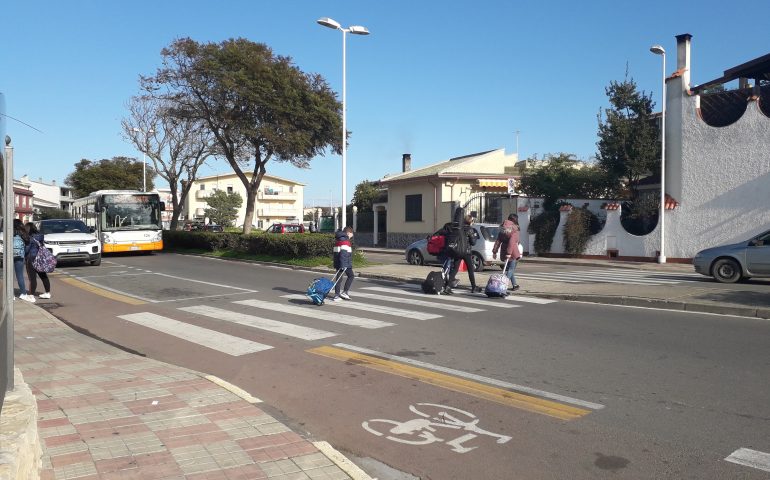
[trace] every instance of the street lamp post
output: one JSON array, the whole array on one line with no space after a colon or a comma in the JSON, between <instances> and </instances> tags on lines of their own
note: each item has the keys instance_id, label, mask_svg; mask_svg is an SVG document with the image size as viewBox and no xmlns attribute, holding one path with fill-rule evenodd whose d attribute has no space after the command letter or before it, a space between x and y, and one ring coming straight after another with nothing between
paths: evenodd
<instances>
[{"instance_id":1,"label":"street lamp post","mask_svg":"<svg viewBox=\"0 0 770 480\"><path fill-rule=\"evenodd\" d=\"M661 183L660 206L660 211L659 215L660 219L660 250L658 259L658 263L666 263L665 246L665 223L664 219L665 209L665 138L666 92L666 82L665 51L663 47L659 45L654 45L649 49L652 53L662 56L662 98L661 121Z\"/></svg>"},{"instance_id":2,"label":"street lamp post","mask_svg":"<svg viewBox=\"0 0 770 480\"><path fill-rule=\"evenodd\" d=\"M146 193L146 152L145 154L146 147L142 152L143 154L143 186L142 191ZM153 129L150 129L144 132L138 128L134 127L132 131L143 133L145 141L145 146L147 143L147 135L155 133Z\"/></svg>"},{"instance_id":3,"label":"street lamp post","mask_svg":"<svg viewBox=\"0 0 770 480\"><path fill-rule=\"evenodd\" d=\"M323 17L317 20L317 23L323 26L342 31L343 46L342 67L342 197L341 228L347 227L346 218L346 34L349 33L357 35L369 35L368 28L361 26L351 26L347 28L342 28L338 22L328 17Z\"/></svg>"}]
</instances>

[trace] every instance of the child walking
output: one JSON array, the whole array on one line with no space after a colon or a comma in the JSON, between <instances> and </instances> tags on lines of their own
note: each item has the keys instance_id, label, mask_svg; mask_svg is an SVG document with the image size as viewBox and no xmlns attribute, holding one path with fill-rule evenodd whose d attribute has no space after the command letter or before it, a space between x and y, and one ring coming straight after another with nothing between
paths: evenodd
<instances>
[{"instance_id":1,"label":"child walking","mask_svg":"<svg viewBox=\"0 0 770 480\"><path fill-rule=\"evenodd\" d=\"M335 296L332 301L350 300L349 291L354 279L354 272L352 266L352 249L351 240L354 234L352 227L348 226L342 230L337 232L335 238L336 239L333 256L334 266L338 274L342 269L347 277L342 293L341 290L341 277L335 286Z\"/></svg>"}]
</instances>

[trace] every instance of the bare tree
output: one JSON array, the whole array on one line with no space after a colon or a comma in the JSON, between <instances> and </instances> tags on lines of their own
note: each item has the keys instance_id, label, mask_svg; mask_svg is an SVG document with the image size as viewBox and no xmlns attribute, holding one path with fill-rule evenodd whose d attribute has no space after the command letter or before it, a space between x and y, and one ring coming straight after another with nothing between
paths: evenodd
<instances>
[{"instance_id":1,"label":"bare tree","mask_svg":"<svg viewBox=\"0 0 770 480\"><path fill-rule=\"evenodd\" d=\"M129 117L122 120L123 136L139 150L152 160L155 172L168 182L171 192L173 211L170 226L172 230L177 228L180 214L191 187L197 176L198 169L203 165L208 157L214 154L214 141L212 133L201 122L182 118L170 114L169 102L149 91L131 98L128 105Z\"/></svg>"}]
</instances>

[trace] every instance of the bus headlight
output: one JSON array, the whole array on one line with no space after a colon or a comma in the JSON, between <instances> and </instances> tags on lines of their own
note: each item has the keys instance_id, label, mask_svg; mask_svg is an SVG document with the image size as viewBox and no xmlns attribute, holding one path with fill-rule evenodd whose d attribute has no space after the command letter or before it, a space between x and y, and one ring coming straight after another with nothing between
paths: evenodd
<instances>
[{"instance_id":1,"label":"bus headlight","mask_svg":"<svg viewBox=\"0 0 770 480\"><path fill-rule=\"evenodd\" d=\"M154 242L158 242L162 241L162 231L159 231L158 233L157 231L152 241Z\"/></svg>"},{"instance_id":2,"label":"bus headlight","mask_svg":"<svg viewBox=\"0 0 770 480\"><path fill-rule=\"evenodd\" d=\"M102 233L102 243L113 243L111 235L108 233Z\"/></svg>"}]
</instances>

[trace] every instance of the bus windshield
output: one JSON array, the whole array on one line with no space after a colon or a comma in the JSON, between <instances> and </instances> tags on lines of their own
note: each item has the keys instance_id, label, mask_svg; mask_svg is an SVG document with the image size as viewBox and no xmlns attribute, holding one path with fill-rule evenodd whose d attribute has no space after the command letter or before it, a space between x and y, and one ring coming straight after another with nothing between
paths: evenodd
<instances>
[{"instance_id":1,"label":"bus windshield","mask_svg":"<svg viewBox=\"0 0 770 480\"><path fill-rule=\"evenodd\" d=\"M156 229L161 229L161 216L159 199L157 195L137 194L109 194L102 197L102 230L106 231L123 230Z\"/></svg>"}]
</instances>

